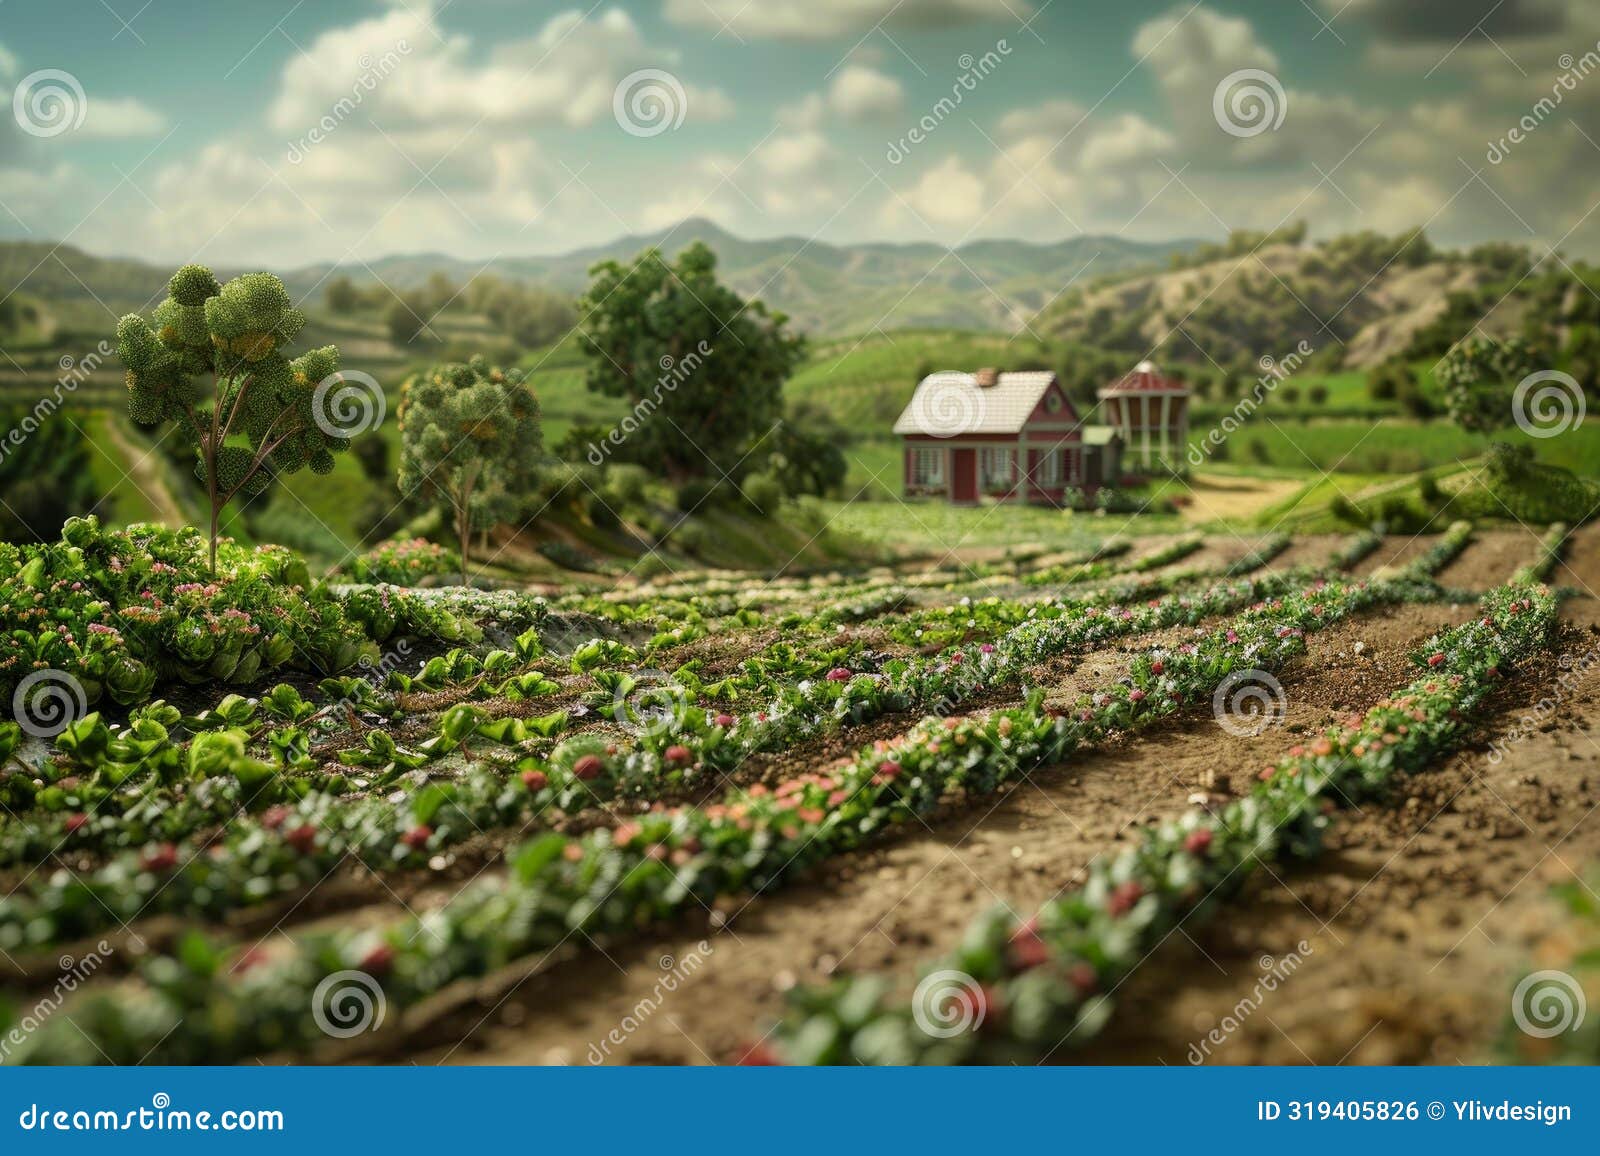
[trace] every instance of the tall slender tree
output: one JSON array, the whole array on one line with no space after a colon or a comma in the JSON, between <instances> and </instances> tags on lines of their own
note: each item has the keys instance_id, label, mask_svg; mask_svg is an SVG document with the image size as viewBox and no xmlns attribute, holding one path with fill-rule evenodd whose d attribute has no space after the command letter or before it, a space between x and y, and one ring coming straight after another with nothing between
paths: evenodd
<instances>
[{"instance_id":1,"label":"tall slender tree","mask_svg":"<svg viewBox=\"0 0 1600 1156\"><path fill-rule=\"evenodd\" d=\"M334 468L333 454L348 448L351 436L371 427L375 410L381 420L382 398L363 386L362 411L354 425L344 408L353 387L338 378L339 353L333 345L313 349L290 361L282 351L305 324L304 314L293 307L281 279L267 272L245 274L221 286L208 267L186 264L170 278L167 298L155 309L151 323L135 313L122 317L117 326L118 353L125 366L130 416L145 427L176 421L196 445L196 474L205 485L210 507L210 566L214 573L220 511L237 496L253 497L266 491L276 477L307 467L324 475Z\"/></svg>"}]
</instances>

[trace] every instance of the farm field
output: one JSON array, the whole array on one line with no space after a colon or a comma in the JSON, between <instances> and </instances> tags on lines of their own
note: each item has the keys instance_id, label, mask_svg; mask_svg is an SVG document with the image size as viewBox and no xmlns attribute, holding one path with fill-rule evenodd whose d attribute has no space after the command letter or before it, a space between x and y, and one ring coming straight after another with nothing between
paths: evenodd
<instances>
[{"instance_id":1,"label":"farm field","mask_svg":"<svg viewBox=\"0 0 1600 1156\"><path fill-rule=\"evenodd\" d=\"M1507 530L1460 523L1427 535L1187 533L1045 539L1036 548L768 581L712 570L544 599L522 591L310 583L292 551L225 547L215 584L194 584L201 538L77 520L57 546L10 548L0 610L17 626L52 604L62 633L7 635L0 688L27 708L0 729L7 819L0 829L5 1006L22 1009L51 990L66 955L96 966L7 1062L415 1061L421 1063L1186 1062L1204 1017L1259 981L1262 957L1297 961L1266 1015L1231 1031L1210 1062L1481 1061L1494 1051L1507 988L1549 946L1549 886L1600 857L1600 836L1573 821L1600 800L1600 762L1587 683L1535 730L1520 720L1600 632L1596 529ZM1326 986L1343 992L1340 1017L1326 1017Z\"/></svg>"}]
</instances>

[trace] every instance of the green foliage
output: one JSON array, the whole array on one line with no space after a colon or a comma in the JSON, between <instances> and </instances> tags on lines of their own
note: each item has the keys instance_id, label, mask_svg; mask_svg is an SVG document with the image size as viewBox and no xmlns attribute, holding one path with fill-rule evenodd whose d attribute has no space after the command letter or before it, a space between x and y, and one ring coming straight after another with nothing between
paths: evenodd
<instances>
[{"instance_id":1,"label":"green foliage","mask_svg":"<svg viewBox=\"0 0 1600 1156\"><path fill-rule=\"evenodd\" d=\"M770 313L760 301L746 301L716 279L716 258L707 246L696 242L669 263L656 249L646 250L629 266L611 260L595 266L590 290L580 306L585 318L581 339L589 361L586 383L594 392L625 399L634 409L633 427L617 453L676 479L733 472L749 450L782 416L782 385L802 357L803 339L786 331L784 314Z\"/></svg>"},{"instance_id":2,"label":"green foliage","mask_svg":"<svg viewBox=\"0 0 1600 1156\"><path fill-rule=\"evenodd\" d=\"M246 273L221 286L205 266L187 264L172 275L167 298L154 310L153 324L135 313L122 317L117 326L117 351L125 366L131 418L146 428L174 420L188 435L197 450L196 474L207 488L211 506L211 541L214 556L220 510L237 495L254 496L266 491L275 477L309 466L317 474L333 470L333 453L349 448L350 439L329 416L327 396L318 390L338 369L339 353L333 345L310 351L291 361L281 352L306 323L304 315L292 306L282 280L269 273ZM202 388L199 379L211 376L211 388Z\"/></svg>"},{"instance_id":3,"label":"green foliage","mask_svg":"<svg viewBox=\"0 0 1600 1156\"><path fill-rule=\"evenodd\" d=\"M13 430L27 435L18 443L0 444L0 493L5 496L0 508L0 541L32 542L53 540L68 517L92 508L107 510L96 491L91 448L81 430L63 416L36 417L30 409L19 407L0 408L0 430Z\"/></svg>"},{"instance_id":4,"label":"green foliage","mask_svg":"<svg viewBox=\"0 0 1600 1156\"><path fill-rule=\"evenodd\" d=\"M439 507L450 519L457 536L465 576L472 530L483 529L515 514L525 493L536 483L542 443L539 407L520 370L493 367L480 357L467 362L441 365L405 381L398 410L402 449L398 483L403 493L415 494Z\"/></svg>"},{"instance_id":5,"label":"green foliage","mask_svg":"<svg viewBox=\"0 0 1600 1156\"><path fill-rule=\"evenodd\" d=\"M746 477L740 489L746 502L759 513L769 517L777 513L785 494L784 486L777 478L769 474L754 474Z\"/></svg>"},{"instance_id":6,"label":"green foliage","mask_svg":"<svg viewBox=\"0 0 1600 1156\"><path fill-rule=\"evenodd\" d=\"M1515 384L1535 370L1536 355L1526 342L1514 338L1504 342L1474 335L1459 343L1445 357L1434 375L1444 389L1449 414L1462 428L1476 432L1489 432L1509 424L1513 415L1512 395Z\"/></svg>"}]
</instances>

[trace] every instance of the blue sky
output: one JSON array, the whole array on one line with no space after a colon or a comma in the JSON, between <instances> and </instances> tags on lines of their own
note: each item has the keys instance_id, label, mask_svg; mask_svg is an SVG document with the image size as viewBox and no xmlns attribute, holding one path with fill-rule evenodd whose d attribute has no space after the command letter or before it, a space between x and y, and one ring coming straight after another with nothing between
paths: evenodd
<instances>
[{"instance_id":1,"label":"blue sky","mask_svg":"<svg viewBox=\"0 0 1600 1156\"><path fill-rule=\"evenodd\" d=\"M1424 225L1444 244L1508 238L1591 256L1600 246L1600 115L1600 6L1578 0L1192 0L1174 4L1053 0L648 0L573 6L492 0L76 0L0 0L0 93L12 95L11 117L0 117L0 237L66 241L100 253L277 265L443 249L470 258L563 250L704 215L740 234L957 243L980 237L1062 238L1086 231L1158 240L1308 219L1315 234ZM661 101L630 112L626 96L642 87Z\"/></svg>"}]
</instances>

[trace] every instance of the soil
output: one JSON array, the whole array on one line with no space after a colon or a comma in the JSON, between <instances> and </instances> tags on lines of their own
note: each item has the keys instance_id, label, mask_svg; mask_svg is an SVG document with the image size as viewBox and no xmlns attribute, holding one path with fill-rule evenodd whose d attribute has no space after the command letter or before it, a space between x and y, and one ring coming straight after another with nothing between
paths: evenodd
<instances>
[{"instance_id":1,"label":"soil","mask_svg":"<svg viewBox=\"0 0 1600 1156\"><path fill-rule=\"evenodd\" d=\"M1582 592L1565 604L1561 652L1510 679L1466 747L1405 785L1389 803L1341 813L1322 858L1300 869L1262 872L1219 920L1174 934L1116 993L1116 1013L1100 1038L1063 1047L1049 1060L1072 1063L1483 1063L1509 1011L1509 989L1562 917L1548 891L1600 860L1600 666L1573 681L1554 711L1492 759L1492 741L1506 738L1577 657L1600 645L1600 600ZM1235 738L1201 718L1189 718L1031 777L1026 785L874 849L841 858L781 894L728 904L639 944L588 945L477 990L410 1041L407 1053L423 1063L704 1063L729 1061L782 1012L784 989L851 971L887 973L903 982L955 943L974 914L995 903L1026 912L1079 879L1091 858L1113 851L1138 826L1236 788L1300 734L1375 701L1410 677L1405 655L1418 638L1465 619L1469 605L1386 610L1312 637L1309 655L1285 672L1286 712L1281 724L1251 738ZM1536 534L1497 530L1477 537L1443 575L1455 588L1487 588L1535 555ZM1600 589L1600 527L1576 533L1552 581L1577 590ZM1114 656L1096 654L1057 674L1062 695L1097 681ZM1410 561L1430 543L1395 538L1362 568ZM655 1008L662 971L688 962L695 972ZM1262 967L1293 974L1262 996Z\"/></svg>"},{"instance_id":2,"label":"soil","mask_svg":"<svg viewBox=\"0 0 1600 1156\"><path fill-rule=\"evenodd\" d=\"M1243 788L1250 774L1300 733L1377 699L1407 678L1406 653L1417 637L1466 618L1471 607L1429 606L1384 612L1312 637L1310 654L1283 675L1287 707L1281 725L1242 740L1196 717L1127 740L1066 767L1045 770L1003 796L876 849L833 863L791 890L750 903L731 903L716 914L641 944L585 950L504 992L495 991L478 1013L434 1028L422 1061L502 1063L579 1062L652 991L660 977L659 958L698 959L696 978L673 993L660 1015L644 1019L621 1046L599 1054L606 1062L687 1063L726 1061L782 1010L782 989L847 970L885 971L903 977L954 944L971 918L993 903L1028 911L1079 879L1090 858L1114 850L1136 825L1181 812L1198 797ZM1103 679L1111 656L1089 656L1065 681L1087 687Z\"/></svg>"}]
</instances>

